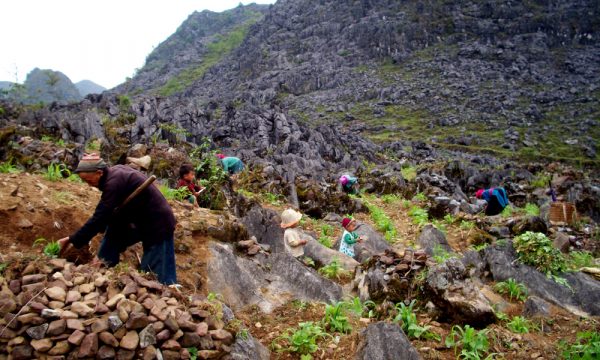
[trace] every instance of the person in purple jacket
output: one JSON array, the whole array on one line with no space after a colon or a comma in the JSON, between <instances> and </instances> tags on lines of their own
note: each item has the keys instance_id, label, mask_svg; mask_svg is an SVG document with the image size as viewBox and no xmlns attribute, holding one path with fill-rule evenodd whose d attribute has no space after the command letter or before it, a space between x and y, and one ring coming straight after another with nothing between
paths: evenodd
<instances>
[{"instance_id":1,"label":"person in purple jacket","mask_svg":"<svg viewBox=\"0 0 600 360\"><path fill-rule=\"evenodd\" d=\"M168 285L176 284L176 270L174 250L174 232L176 221L171 208L156 186L150 185L115 214L115 209L148 178L144 174L127 166L119 165L109 167L96 153L83 156L75 171L85 183L102 190L102 196L91 218L75 233L58 241L63 250L70 244L78 248L86 246L97 233L105 233L97 255L96 263L100 261L110 267L118 265L120 254L130 246L141 241L143 246L144 252L141 262L141 270L154 272L161 283Z\"/></svg>"}]
</instances>

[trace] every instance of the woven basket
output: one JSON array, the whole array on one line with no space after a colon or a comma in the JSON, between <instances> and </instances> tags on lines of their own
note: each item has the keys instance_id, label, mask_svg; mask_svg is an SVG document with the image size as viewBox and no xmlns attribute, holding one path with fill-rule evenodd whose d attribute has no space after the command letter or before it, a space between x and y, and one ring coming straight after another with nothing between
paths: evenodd
<instances>
[{"instance_id":1,"label":"woven basket","mask_svg":"<svg viewBox=\"0 0 600 360\"><path fill-rule=\"evenodd\" d=\"M576 221L577 217L576 209L574 203L562 202L553 202L550 208L549 219L552 225L561 225L572 224Z\"/></svg>"}]
</instances>

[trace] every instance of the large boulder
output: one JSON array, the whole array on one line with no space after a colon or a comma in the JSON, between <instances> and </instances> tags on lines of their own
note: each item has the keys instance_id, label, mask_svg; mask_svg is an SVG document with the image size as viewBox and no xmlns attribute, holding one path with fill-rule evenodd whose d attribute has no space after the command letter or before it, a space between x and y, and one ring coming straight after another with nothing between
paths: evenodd
<instances>
[{"instance_id":1,"label":"large boulder","mask_svg":"<svg viewBox=\"0 0 600 360\"><path fill-rule=\"evenodd\" d=\"M398 325L384 322L378 322L368 326L360 335L361 339L358 348L355 359L360 360L394 360L398 359L409 360L417 360L421 359L420 355L411 343L402 330Z\"/></svg>"},{"instance_id":2,"label":"large boulder","mask_svg":"<svg viewBox=\"0 0 600 360\"><path fill-rule=\"evenodd\" d=\"M301 262L284 252L270 255L258 254L251 260L237 256L230 245L216 243L211 243L209 247L211 252L211 256L208 262L208 291L221 294L225 300L234 310L238 310L247 305L256 304L265 312L269 313L276 307L294 299L309 301L334 302L340 300L342 296L342 290L339 285L322 277L313 270L305 266Z\"/></svg>"},{"instance_id":3,"label":"large boulder","mask_svg":"<svg viewBox=\"0 0 600 360\"><path fill-rule=\"evenodd\" d=\"M304 247L304 255L314 260L315 264L319 266L323 266L332 262L333 258L336 258L344 270L353 271L359 264L356 260L336 250L325 247L312 237L307 234L305 234L308 243Z\"/></svg>"},{"instance_id":4,"label":"large boulder","mask_svg":"<svg viewBox=\"0 0 600 360\"><path fill-rule=\"evenodd\" d=\"M374 255L377 255L392 249L391 245L385 240L383 236L369 225L363 223L359 223L355 231L358 235L362 235L367 239L363 242L355 245L355 251L356 259L361 263Z\"/></svg>"},{"instance_id":5,"label":"large boulder","mask_svg":"<svg viewBox=\"0 0 600 360\"><path fill-rule=\"evenodd\" d=\"M432 256L436 247L440 247L444 250L448 252L452 252L452 249L449 244L445 236L442 232L432 225L428 223L422 230L418 238L417 242L425 251L428 255Z\"/></svg>"},{"instance_id":6,"label":"large boulder","mask_svg":"<svg viewBox=\"0 0 600 360\"><path fill-rule=\"evenodd\" d=\"M269 245L272 252L285 252L285 246L283 240L284 231L280 226L281 220L278 213L273 210L263 208L258 205L252 207L241 216L241 221L245 226L250 236L255 236L258 242L261 244Z\"/></svg>"},{"instance_id":7,"label":"large boulder","mask_svg":"<svg viewBox=\"0 0 600 360\"><path fill-rule=\"evenodd\" d=\"M443 313L443 317L455 321L471 324L477 326L485 326L495 321L495 314L489 302L480 290L479 284L475 283L470 276L468 270L462 262L456 258L451 258L444 262L429 269L426 284L426 288L430 296L431 300Z\"/></svg>"},{"instance_id":8,"label":"large boulder","mask_svg":"<svg viewBox=\"0 0 600 360\"><path fill-rule=\"evenodd\" d=\"M530 293L579 315L591 315L596 316L600 315L600 282L589 275L579 272L565 273L561 275L568 283L570 288L556 282L530 266L520 263L517 259L516 253L510 242L508 246L500 247L496 246L486 248L484 258L494 281L504 281L510 278L525 284Z\"/></svg>"},{"instance_id":9,"label":"large boulder","mask_svg":"<svg viewBox=\"0 0 600 360\"><path fill-rule=\"evenodd\" d=\"M231 352L223 358L226 360L270 360L270 353L268 349L249 334L245 337L239 335L239 334L235 337L235 341L233 345L231 345Z\"/></svg>"}]
</instances>

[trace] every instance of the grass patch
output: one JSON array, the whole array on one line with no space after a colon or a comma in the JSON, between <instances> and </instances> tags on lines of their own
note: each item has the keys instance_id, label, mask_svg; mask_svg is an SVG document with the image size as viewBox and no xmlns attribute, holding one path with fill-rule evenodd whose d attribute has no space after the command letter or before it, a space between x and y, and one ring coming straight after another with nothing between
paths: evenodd
<instances>
[{"instance_id":1,"label":"grass patch","mask_svg":"<svg viewBox=\"0 0 600 360\"><path fill-rule=\"evenodd\" d=\"M413 181L416 177L417 175L417 171L415 167L411 166L406 166L408 167L404 167L401 169L401 173L405 180L409 181Z\"/></svg>"},{"instance_id":2,"label":"grass patch","mask_svg":"<svg viewBox=\"0 0 600 360\"><path fill-rule=\"evenodd\" d=\"M392 220L388 217L382 209L375 205L367 201L364 201L365 206L370 210L371 218L375 224L378 231L384 232L384 237L388 243L393 244L396 240L397 235L397 231L394 225Z\"/></svg>"}]
</instances>

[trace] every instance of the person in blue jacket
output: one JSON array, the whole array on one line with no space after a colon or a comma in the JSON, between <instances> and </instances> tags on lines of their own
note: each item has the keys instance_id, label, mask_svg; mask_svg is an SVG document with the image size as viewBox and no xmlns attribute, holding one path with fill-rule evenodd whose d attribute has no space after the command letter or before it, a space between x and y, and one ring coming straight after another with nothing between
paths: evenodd
<instances>
[{"instance_id":1,"label":"person in blue jacket","mask_svg":"<svg viewBox=\"0 0 600 360\"><path fill-rule=\"evenodd\" d=\"M339 179L339 182L342 187L343 191L348 194L358 194L358 178L347 174L343 174Z\"/></svg>"},{"instance_id":2,"label":"person in blue jacket","mask_svg":"<svg viewBox=\"0 0 600 360\"><path fill-rule=\"evenodd\" d=\"M496 187L498 188L480 189L476 192L476 196L478 199L482 199L486 201L487 205L485 209L485 215L492 216L501 213L504 209L509 203L506 193L505 189L500 187Z\"/></svg>"}]
</instances>

